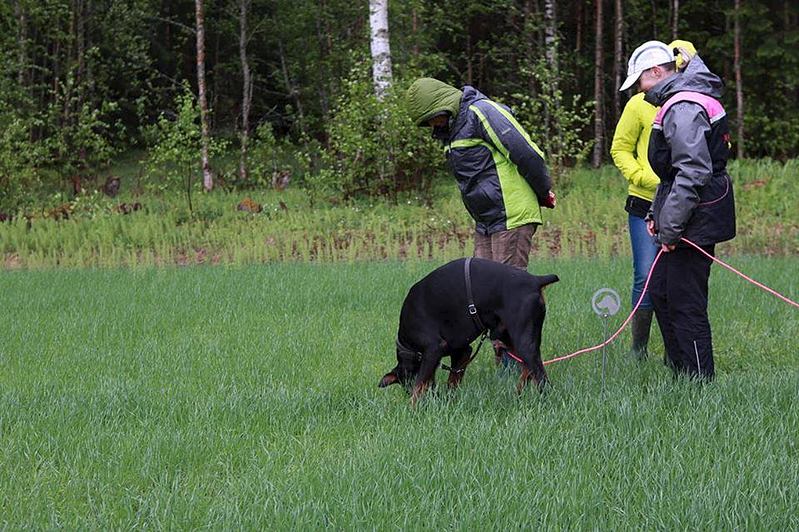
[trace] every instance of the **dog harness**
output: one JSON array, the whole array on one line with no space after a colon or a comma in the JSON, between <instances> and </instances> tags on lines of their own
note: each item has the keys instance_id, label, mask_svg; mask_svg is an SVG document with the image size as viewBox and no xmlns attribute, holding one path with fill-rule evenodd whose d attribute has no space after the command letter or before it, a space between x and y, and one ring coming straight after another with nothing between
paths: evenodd
<instances>
[{"instance_id":1,"label":"dog harness","mask_svg":"<svg viewBox=\"0 0 799 532\"><path fill-rule=\"evenodd\" d=\"M489 332L479 317L474 301L472 292L470 268L472 257L467 257L464 263L464 272L467 300L467 311L481 335L481 338L477 348L474 353L460 369L454 369L442 363L442 369L456 374L464 372L466 367L478 354ZM397 338L396 342L398 354L406 358L415 359L418 363L422 358L422 353L406 346Z\"/></svg>"},{"instance_id":2,"label":"dog harness","mask_svg":"<svg viewBox=\"0 0 799 532\"><path fill-rule=\"evenodd\" d=\"M474 322L480 333L482 333L487 329L484 325L479 317L473 298L471 281L470 268L472 257L467 257L464 263L464 270L466 290L467 300L467 311Z\"/></svg>"},{"instance_id":3,"label":"dog harness","mask_svg":"<svg viewBox=\"0 0 799 532\"><path fill-rule=\"evenodd\" d=\"M467 300L467 311L477 328L479 334L481 334L481 338L477 348L474 353L460 369L454 369L446 365L442 364L442 368L456 374L464 372L469 363L474 360L479 353L480 349L488 335L488 330L483 323L480 318L473 299L470 269L472 257L467 257L464 263L464 272Z\"/></svg>"}]
</instances>

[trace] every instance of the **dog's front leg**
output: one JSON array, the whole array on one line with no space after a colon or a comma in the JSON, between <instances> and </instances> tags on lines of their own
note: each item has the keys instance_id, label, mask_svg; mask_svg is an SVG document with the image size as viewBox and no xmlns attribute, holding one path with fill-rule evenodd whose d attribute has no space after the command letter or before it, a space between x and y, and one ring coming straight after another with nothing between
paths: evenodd
<instances>
[{"instance_id":1,"label":"dog's front leg","mask_svg":"<svg viewBox=\"0 0 799 532\"><path fill-rule=\"evenodd\" d=\"M440 354L425 353L411 393L411 403L413 407L429 388L441 358Z\"/></svg>"},{"instance_id":2,"label":"dog's front leg","mask_svg":"<svg viewBox=\"0 0 799 532\"><path fill-rule=\"evenodd\" d=\"M454 389L458 387L465 374L466 368L471 361L471 355L472 351L471 346L468 346L461 350L454 351L451 355L451 362L452 368L448 380L448 386L450 389Z\"/></svg>"}]
</instances>

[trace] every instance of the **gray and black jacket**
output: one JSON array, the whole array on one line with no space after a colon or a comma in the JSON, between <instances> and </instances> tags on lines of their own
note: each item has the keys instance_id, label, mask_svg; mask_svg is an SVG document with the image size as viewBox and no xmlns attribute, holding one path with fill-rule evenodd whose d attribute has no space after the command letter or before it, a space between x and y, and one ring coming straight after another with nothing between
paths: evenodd
<instances>
[{"instance_id":1,"label":"gray and black jacket","mask_svg":"<svg viewBox=\"0 0 799 532\"><path fill-rule=\"evenodd\" d=\"M656 116L649 142L648 158L651 166L661 181L652 204L650 215L655 222L658 243L686 245L679 240L684 237L698 245L706 246L732 239L735 235L735 208L732 181L726 170L730 144L730 133L725 111L717 99L721 96L723 87L721 80L707 69L698 54L690 61L685 70L662 81L647 92L645 100L661 108Z\"/></svg>"}]
</instances>

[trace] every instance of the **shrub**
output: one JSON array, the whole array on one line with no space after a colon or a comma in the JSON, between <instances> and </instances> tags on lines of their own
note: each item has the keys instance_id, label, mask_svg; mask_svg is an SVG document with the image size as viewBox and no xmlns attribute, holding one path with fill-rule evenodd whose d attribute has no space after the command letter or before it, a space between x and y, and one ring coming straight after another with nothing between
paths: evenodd
<instances>
[{"instance_id":1,"label":"shrub","mask_svg":"<svg viewBox=\"0 0 799 532\"><path fill-rule=\"evenodd\" d=\"M317 175L308 177L308 184L315 191L338 194L346 198L370 196L384 196L395 198L398 192L408 190L428 192L433 176L444 168L441 150L427 134L414 125L408 116L403 101L403 91L396 86L380 101L375 97L367 63L360 63L344 85L345 91L328 123L327 129L328 147L322 154L322 169Z\"/></svg>"},{"instance_id":2,"label":"shrub","mask_svg":"<svg viewBox=\"0 0 799 532\"><path fill-rule=\"evenodd\" d=\"M148 157L144 162L149 177L153 178L151 187L159 191L180 188L186 190L190 211L191 207L191 193L194 182L193 177L200 169L201 137L200 112L194 96L187 83L184 83L183 92L176 97L177 114L172 119L162 112L156 124L145 129L144 134L152 146ZM209 149L211 158L226 151L228 142L212 138Z\"/></svg>"}]
</instances>

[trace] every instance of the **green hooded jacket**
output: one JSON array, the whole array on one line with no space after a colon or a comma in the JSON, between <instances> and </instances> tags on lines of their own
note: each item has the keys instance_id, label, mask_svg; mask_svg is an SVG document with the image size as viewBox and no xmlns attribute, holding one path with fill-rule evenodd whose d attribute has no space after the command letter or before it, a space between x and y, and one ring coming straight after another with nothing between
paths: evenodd
<instances>
[{"instance_id":1,"label":"green hooded jacket","mask_svg":"<svg viewBox=\"0 0 799 532\"><path fill-rule=\"evenodd\" d=\"M551 187L551 181L541 152L507 107L492 101L473 87L467 85L460 90L440 81L430 78L422 78L415 81L405 94L408 113L415 124L425 126L430 119L445 112L451 116L446 127L436 133L436 137L443 142L448 163L458 183L464 205L476 223L476 232L485 235L512 229L528 224L542 224L541 206L546 199Z\"/></svg>"}]
</instances>

